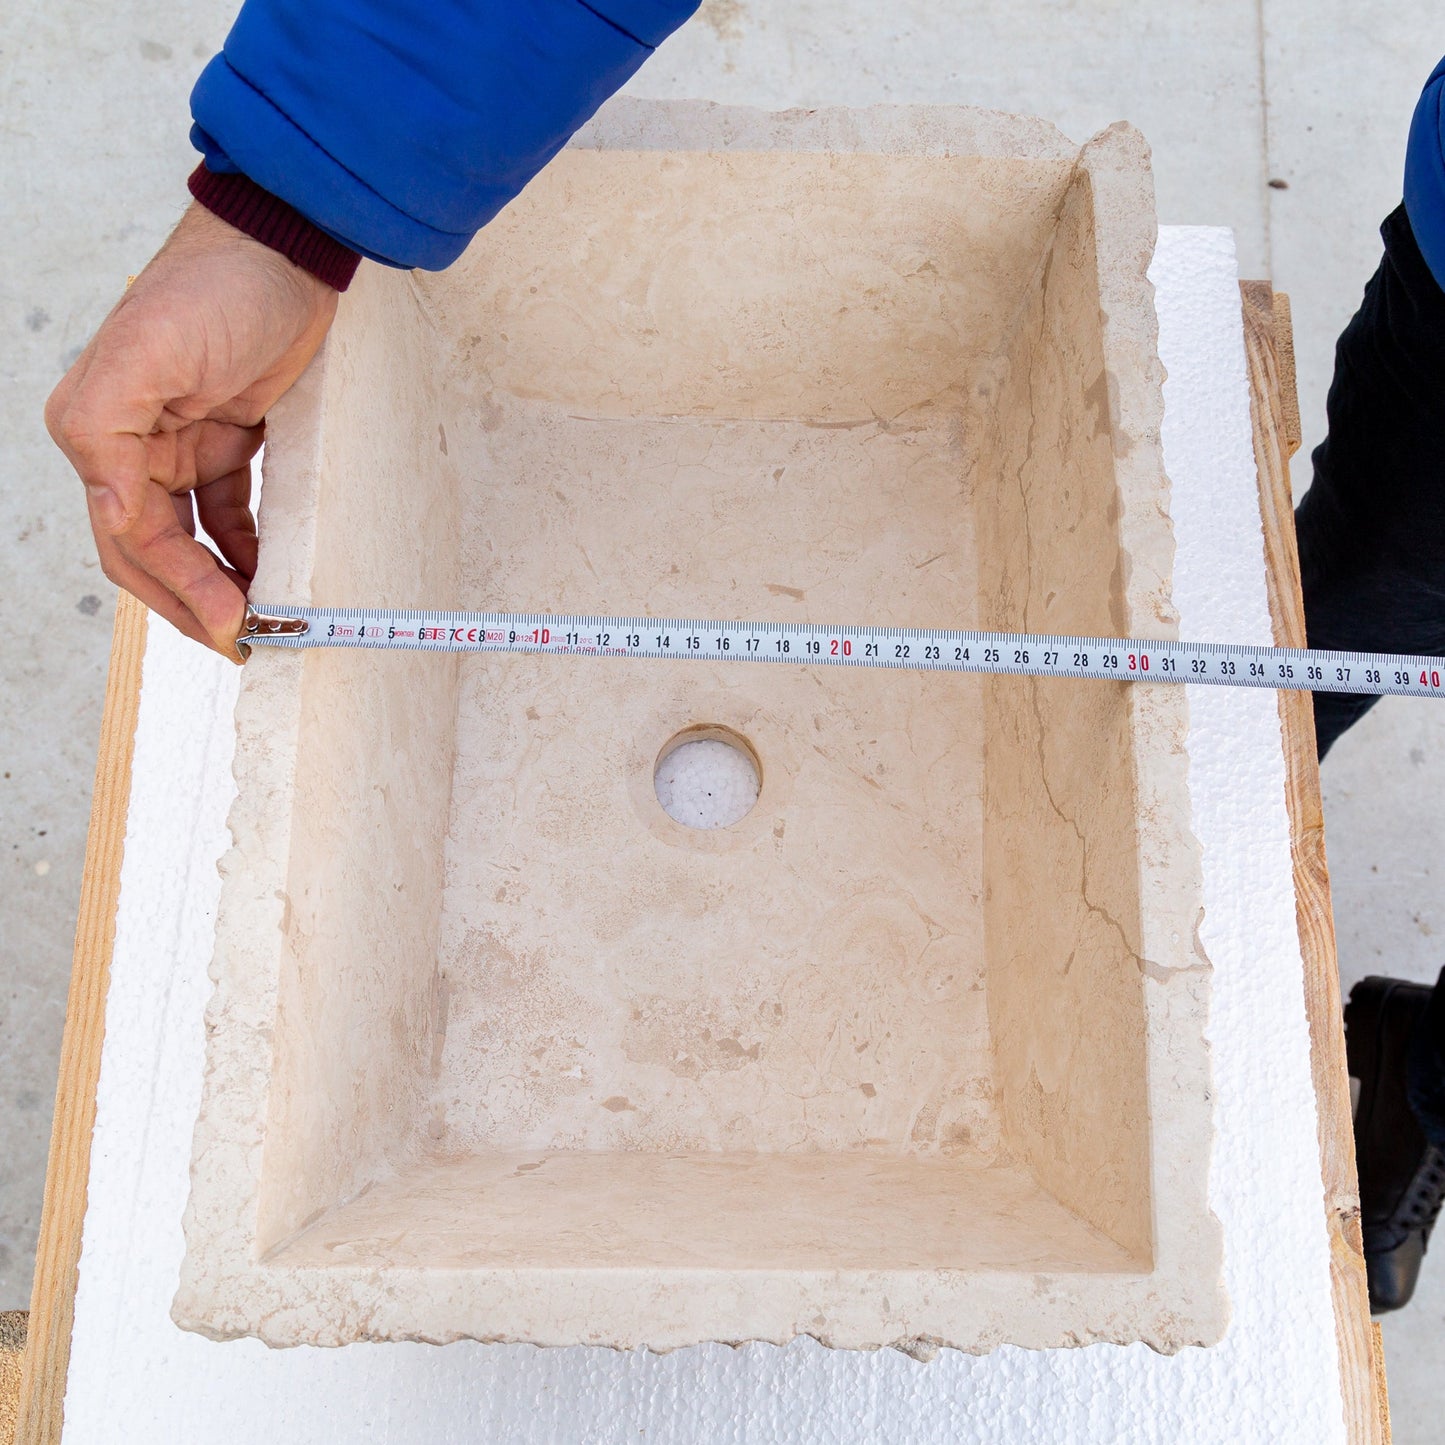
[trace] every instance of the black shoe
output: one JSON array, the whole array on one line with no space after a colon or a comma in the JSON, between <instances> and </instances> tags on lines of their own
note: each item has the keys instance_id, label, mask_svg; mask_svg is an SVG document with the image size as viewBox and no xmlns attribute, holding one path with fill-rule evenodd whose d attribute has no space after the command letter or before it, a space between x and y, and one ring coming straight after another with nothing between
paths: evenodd
<instances>
[{"instance_id":1,"label":"black shoe","mask_svg":"<svg viewBox=\"0 0 1445 1445\"><path fill-rule=\"evenodd\" d=\"M1407 1072L1411 1036L1431 997L1432 987L1379 977L1367 977L1353 988L1344 1013L1349 1074L1361 1084L1354 1124L1361 1203L1361 1223L1372 1313L1380 1314L1405 1306L1414 1292L1428 1240L1445 1195L1445 1154L1427 1141L1408 1101Z\"/></svg>"}]
</instances>

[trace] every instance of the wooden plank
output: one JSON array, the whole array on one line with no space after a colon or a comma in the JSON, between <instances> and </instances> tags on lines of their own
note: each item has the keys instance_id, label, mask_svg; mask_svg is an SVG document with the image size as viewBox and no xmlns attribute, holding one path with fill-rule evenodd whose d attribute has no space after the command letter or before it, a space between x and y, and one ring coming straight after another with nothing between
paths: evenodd
<instances>
[{"instance_id":1,"label":"wooden plank","mask_svg":"<svg viewBox=\"0 0 1445 1445\"><path fill-rule=\"evenodd\" d=\"M1331 1276L1345 1420L1350 1445L1388 1445L1390 1435L1383 1358L1378 1329L1370 1319L1360 1217L1351 1110L1311 695L1299 691L1279 693L1299 937L1303 959L1324 1197L1331 1250ZM1275 297L1269 282L1242 282L1241 287L1270 609L1276 645L1304 647L1306 637L1288 463L1301 435L1294 389L1292 336L1287 298Z\"/></svg>"},{"instance_id":2,"label":"wooden plank","mask_svg":"<svg viewBox=\"0 0 1445 1445\"><path fill-rule=\"evenodd\" d=\"M27 1329L27 1314L23 1311L0 1312L0 1445L13 1445L17 1423L20 1379Z\"/></svg>"},{"instance_id":3,"label":"wooden plank","mask_svg":"<svg viewBox=\"0 0 1445 1445\"><path fill-rule=\"evenodd\" d=\"M1296 366L1290 297L1285 293L1275 291L1272 295L1273 336L1278 380L1279 415L1286 462L1300 447L1303 439L1296 381Z\"/></svg>"},{"instance_id":4,"label":"wooden plank","mask_svg":"<svg viewBox=\"0 0 1445 1445\"><path fill-rule=\"evenodd\" d=\"M28 1339L21 1376L16 1442L20 1445L59 1445L78 1265L87 1192L91 1144L129 795L147 617L145 606L121 593L117 605L90 820L31 1301Z\"/></svg>"}]
</instances>

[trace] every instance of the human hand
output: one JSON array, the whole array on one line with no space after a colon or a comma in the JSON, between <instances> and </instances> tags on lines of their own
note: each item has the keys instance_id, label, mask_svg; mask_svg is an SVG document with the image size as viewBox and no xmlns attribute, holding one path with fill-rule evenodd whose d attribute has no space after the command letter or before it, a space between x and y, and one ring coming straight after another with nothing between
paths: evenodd
<instances>
[{"instance_id":1,"label":"human hand","mask_svg":"<svg viewBox=\"0 0 1445 1445\"><path fill-rule=\"evenodd\" d=\"M46 402L46 425L86 486L91 524L104 574L189 635L236 661L235 641L244 618L246 589L254 575L258 542L250 502L250 461L263 441L265 412L298 378L324 338L336 311L337 291L194 203L164 245L134 282ZM197 519L216 544L220 558L195 538Z\"/></svg>"}]
</instances>

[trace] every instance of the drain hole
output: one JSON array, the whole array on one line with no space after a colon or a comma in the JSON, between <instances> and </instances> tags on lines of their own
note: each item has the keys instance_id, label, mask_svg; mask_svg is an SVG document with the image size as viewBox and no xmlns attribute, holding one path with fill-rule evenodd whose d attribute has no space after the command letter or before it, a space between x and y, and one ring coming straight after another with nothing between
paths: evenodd
<instances>
[{"instance_id":1,"label":"drain hole","mask_svg":"<svg viewBox=\"0 0 1445 1445\"><path fill-rule=\"evenodd\" d=\"M669 817L689 828L712 829L731 826L742 820L754 807L760 790L761 768L755 751L742 735L719 725L695 725L675 735L661 750L654 771L654 788L658 801Z\"/></svg>"}]
</instances>

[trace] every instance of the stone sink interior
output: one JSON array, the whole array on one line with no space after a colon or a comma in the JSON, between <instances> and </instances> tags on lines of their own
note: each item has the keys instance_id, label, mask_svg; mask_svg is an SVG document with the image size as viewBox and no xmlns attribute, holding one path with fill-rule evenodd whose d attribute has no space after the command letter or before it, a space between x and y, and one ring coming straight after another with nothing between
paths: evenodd
<instances>
[{"instance_id":1,"label":"stone sink interior","mask_svg":"<svg viewBox=\"0 0 1445 1445\"><path fill-rule=\"evenodd\" d=\"M1155 1231L1132 715L1124 686L885 672L575 658L406 656L317 650L304 655L280 979L255 1239L257 1260L271 1268L1007 1271L1138 1275L1151 1269ZM1089 181L1072 158L569 151L444 274L363 271L329 341L319 394L313 603L1121 633L1128 619ZM656 759L678 734L701 725L745 738L762 771L758 804L738 825L702 833L668 819L652 792Z\"/></svg>"}]
</instances>

